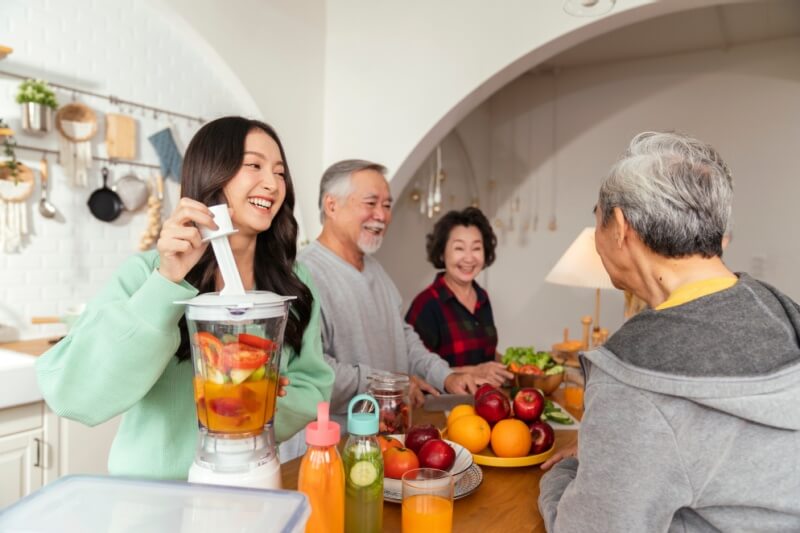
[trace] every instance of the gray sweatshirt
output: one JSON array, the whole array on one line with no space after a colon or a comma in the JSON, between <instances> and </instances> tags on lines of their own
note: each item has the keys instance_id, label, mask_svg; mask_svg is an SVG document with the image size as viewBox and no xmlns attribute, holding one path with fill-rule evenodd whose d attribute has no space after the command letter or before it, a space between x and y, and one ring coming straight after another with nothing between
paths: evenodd
<instances>
[{"instance_id":1,"label":"gray sweatshirt","mask_svg":"<svg viewBox=\"0 0 800 533\"><path fill-rule=\"evenodd\" d=\"M712 531L775 532L800 531L800 306L776 290L744 274L733 287L663 311L646 310L630 320L601 348L585 353L582 359L587 377L584 418L580 428L578 460L571 458L558 464L541 479L539 505L548 532L612 531L617 532L708 532Z\"/></svg>"},{"instance_id":2,"label":"gray sweatshirt","mask_svg":"<svg viewBox=\"0 0 800 533\"><path fill-rule=\"evenodd\" d=\"M309 269L320 296L322 338L324 356L335 372L335 382L331 400L331 412L339 415L346 414L347 404L354 395L367 391L368 383L367 378L373 370L387 370L414 374L421 377L440 390L444 390L444 380L452 371L444 359L428 351L413 328L403 320L402 309L403 303L399 291L379 263L370 256L364 256L364 270L360 271L315 240L298 254L298 261Z\"/></svg>"}]
</instances>

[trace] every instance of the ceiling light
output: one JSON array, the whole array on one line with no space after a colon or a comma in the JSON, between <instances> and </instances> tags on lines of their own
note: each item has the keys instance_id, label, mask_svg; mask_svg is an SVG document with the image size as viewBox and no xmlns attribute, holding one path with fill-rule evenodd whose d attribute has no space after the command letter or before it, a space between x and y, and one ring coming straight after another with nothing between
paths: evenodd
<instances>
[{"instance_id":1,"label":"ceiling light","mask_svg":"<svg viewBox=\"0 0 800 533\"><path fill-rule=\"evenodd\" d=\"M564 11L571 15L582 17L595 17L607 14L615 6L615 0L566 0L563 7Z\"/></svg>"}]
</instances>

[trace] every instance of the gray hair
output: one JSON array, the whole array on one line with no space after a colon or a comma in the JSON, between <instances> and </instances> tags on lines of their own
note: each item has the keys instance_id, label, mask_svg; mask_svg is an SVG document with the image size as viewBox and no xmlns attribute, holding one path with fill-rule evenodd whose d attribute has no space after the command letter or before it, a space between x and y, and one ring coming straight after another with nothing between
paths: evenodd
<instances>
[{"instance_id":1,"label":"gray hair","mask_svg":"<svg viewBox=\"0 0 800 533\"><path fill-rule=\"evenodd\" d=\"M387 169L383 165L365 160L351 159L337 162L326 169L321 178L318 205L320 212L320 222L324 224L325 220L325 214L323 204L325 196L333 196L340 199L346 198L352 190L350 177L356 172L367 170L373 170L378 172L385 176Z\"/></svg>"},{"instance_id":2,"label":"gray hair","mask_svg":"<svg viewBox=\"0 0 800 533\"><path fill-rule=\"evenodd\" d=\"M613 167L600 188L598 204L601 214L601 221L604 226L613 214L613 207L620 207L626 220L651 250L662 256L676 258L699 254L707 258L722 255L721 239L728 228L731 211L733 184L731 173L715 149L709 145L683 134L668 132L643 132L633 138L625 154Z\"/></svg>"}]
</instances>

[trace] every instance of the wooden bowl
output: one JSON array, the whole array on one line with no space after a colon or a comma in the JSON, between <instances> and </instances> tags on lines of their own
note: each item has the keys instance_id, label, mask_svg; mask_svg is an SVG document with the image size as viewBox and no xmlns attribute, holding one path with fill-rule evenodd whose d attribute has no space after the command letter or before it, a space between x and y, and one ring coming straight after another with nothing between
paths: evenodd
<instances>
[{"instance_id":1,"label":"wooden bowl","mask_svg":"<svg viewBox=\"0 0 800 533\"><path fill-rule=\"evenodd\" d=\"M544 395L551 395L554 391L558 389L564 378L564 373L562 372L557 374L540 376L532 374L525 374L515 373L515 380L517 387L522 388L532 387L541 390Z\"/></svg>"}]
</instances>

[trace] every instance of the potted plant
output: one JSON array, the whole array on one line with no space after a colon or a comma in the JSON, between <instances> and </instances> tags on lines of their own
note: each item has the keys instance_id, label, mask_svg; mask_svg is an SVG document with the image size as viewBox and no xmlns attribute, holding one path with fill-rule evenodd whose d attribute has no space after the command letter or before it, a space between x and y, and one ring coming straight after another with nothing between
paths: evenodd
<instances>
[{"instance_id":1,"label":"potted plant","mask_svg":"<svg viewBox=\"0 0 800 533\"><path fill-rule=\"evenodd\" d=\"M0 117L0 141L2 141L3 151L4 155L9 159L0 165L0 179L4 179L8 177L12 178L16 184L19 167L19 163L16 158L15 149L16 143L13 139L13 132Z\"/></svg>"},{"instance_id":2,"label":"potted plant","mask_svg":"<svg viewBox=\"0 0 800 533\"><path fill-rule=\"evenodd\" d=\"M17 103L22 105L22 129L29 133L45 133L49 131L52 120L52 112L58 105L53 91L44 80L27 79L21 83L16 98Z\"/></svg>"}]
</instances>

